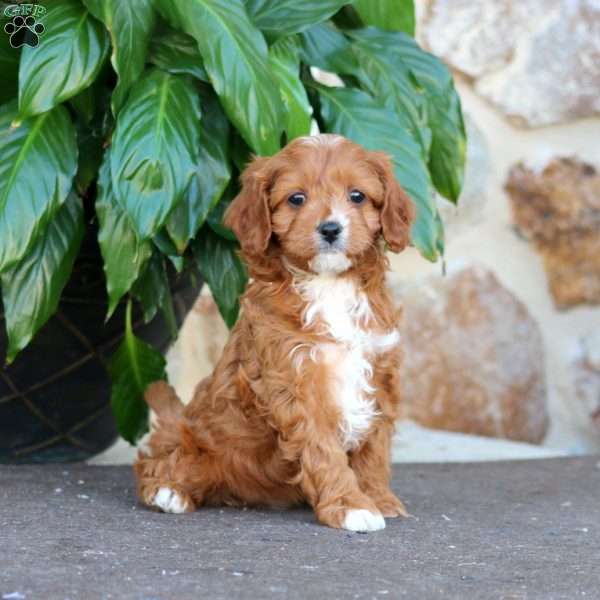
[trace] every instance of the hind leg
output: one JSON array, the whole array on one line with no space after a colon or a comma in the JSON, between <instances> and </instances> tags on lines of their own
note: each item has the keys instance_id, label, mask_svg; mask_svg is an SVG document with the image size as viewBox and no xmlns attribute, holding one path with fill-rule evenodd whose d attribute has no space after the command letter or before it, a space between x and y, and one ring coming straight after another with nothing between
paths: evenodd
<instances>
[{"instance_id":1,"label":"hind leg","mask_svg":"<svg viewBox=\"0 0 600 600\"><path fill-rule=\"evenodd\" d=\"M175 513L191 512L203 501L206 491L213 483L210 478L211 472L205 455L183 420L179 419L160 423L149 439L149 452L141 451L133 467L137 480L137 489L139 498L146 505L166 512Z\"/></svg>"},{"instance_id":2,"label":"hind leg","mask_svg":"<svg viewBox=\"0 0 600 600\"><path fill-rule=\"evenodd\" d=\"M141 501L148 506L170 513L180 513L193 511L201 501L196 491L196 501L194 497L194 490L190 484L184 470L190 459L183 459L177 450L172 455L156 458L140 453L134 467L137 478L137 485L138 495Z\"/></svg>"}]
</instances>

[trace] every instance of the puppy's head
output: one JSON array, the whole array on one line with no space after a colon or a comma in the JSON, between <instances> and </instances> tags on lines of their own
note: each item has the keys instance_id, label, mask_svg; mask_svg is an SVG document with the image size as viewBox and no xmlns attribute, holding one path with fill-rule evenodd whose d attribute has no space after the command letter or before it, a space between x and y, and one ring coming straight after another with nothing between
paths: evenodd
<instances>
[{"instance_id":1,"label":"puppy's head","mask_svg":"<svg viewBox=\"0 0 600 600\"><path fill-rule=\"evenodd\" d=\"M390 159L383 153L371 152L338 135L324 135L296 139L273 157L257 157L242 174L242 190L227 210L225 222L238 237L244 254L248 257L264 256L271 245L277 245L283 255L296 266L318 272L340 273L359 263L369 248L377 248L381 234L392 251L399 252L407 245L414 213L413 204L395 179Z\"/></svg>"}]
</instances>

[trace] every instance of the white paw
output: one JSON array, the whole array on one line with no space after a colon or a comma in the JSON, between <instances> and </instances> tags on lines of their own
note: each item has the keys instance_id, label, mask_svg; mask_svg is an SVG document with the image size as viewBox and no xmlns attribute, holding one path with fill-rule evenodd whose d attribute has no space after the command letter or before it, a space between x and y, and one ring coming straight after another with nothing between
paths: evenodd
<instances>
[{"instance_id":1,"label":"white paw","mask_svg":"<svg viewBox=\"0 0 600 600\"><path fill-rule=\"evenodd\" d=\"M185 503L177 492L167 487L161 487L156 494L152 502L153 505L159 508L164 512L169 513L180 514L186 512L186 507Z\"/></svg>"},{"instance_id":2,"label":"white paw","mask_svg":"<svg viewBox=\"0 0 600 600\"><path fill-rule=\"evenodd\" d=\"M383 517L380 513L374 513L365 509L352 509L347 511L342 527L347 530L359 532L367 532L379 530L385 528L385 521Z\"/></svg>"}]
</instances>

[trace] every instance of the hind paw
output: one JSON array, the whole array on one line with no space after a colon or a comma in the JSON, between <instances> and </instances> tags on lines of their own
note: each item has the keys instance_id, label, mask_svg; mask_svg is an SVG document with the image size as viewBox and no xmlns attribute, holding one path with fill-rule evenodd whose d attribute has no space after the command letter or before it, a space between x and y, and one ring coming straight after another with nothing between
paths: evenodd
<instances>
[{"instance_id":1,"label":"hind paw","mask_svg":"<svg viewBox=\"0 0 600 600\"><path fill-rule=\"evenodd\" d=\"M151 505L166 513L180 514L182 513L194 511L194 506L191 500L187 497L168 487L164 486L165 487L160 487L152 500Z\"/></svg>"}]
</instances>

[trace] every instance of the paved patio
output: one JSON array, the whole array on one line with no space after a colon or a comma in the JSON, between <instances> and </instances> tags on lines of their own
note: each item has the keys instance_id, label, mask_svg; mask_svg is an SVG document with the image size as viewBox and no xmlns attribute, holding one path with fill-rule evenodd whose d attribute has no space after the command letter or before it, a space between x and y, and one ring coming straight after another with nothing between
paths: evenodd
<instances>
[{"instance_id":1,"label":"paved patio","mask_svg":"<svg viewBox=\"0 0 600 600\"><path fill-rule=\"evenodd\" d=\"M414 516L405 520L388 520L386 530L371 534L357 534L320 527L308 509L268 510L203 509L191 515L162 515L145 509L136 503L130 468L75 465L16 467L0 466L0 599L131 599L135 600L265 598L392 598L547 599L600 598L600 456L501 463L404 465L395 466L393 486Z\"/></svg>"}]
</instances>

